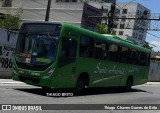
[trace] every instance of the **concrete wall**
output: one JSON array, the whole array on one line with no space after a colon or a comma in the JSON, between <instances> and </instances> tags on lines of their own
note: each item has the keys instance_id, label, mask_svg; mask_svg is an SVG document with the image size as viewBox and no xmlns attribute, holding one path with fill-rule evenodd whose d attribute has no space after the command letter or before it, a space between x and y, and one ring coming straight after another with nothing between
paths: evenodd
<instances>
[{"instance_id":1,"label":"concrete wall","mask_svg":"<svg viewBox=\"0 0 160 113\"><path fill-rule=\"evenodd\" d=\"M151 81L153 81L160 82L160 62L157 62L153 60L151 60L150 64L150 68L148 80Z\"/></svg>"},{"instance_id":2,"label":"concrete wall","mask_svg":"<svg viewBox=\"0 0 160 113\"><path fill-rule=\"evenodd\" d=\"M6 78L11 77L12 65L12 64L11 60L14 53L16 43L17 39L18 32L16 31L11 31L7 32L6 30L2 29L0 29L0 78Z\"/></svg>"}]
</instances>

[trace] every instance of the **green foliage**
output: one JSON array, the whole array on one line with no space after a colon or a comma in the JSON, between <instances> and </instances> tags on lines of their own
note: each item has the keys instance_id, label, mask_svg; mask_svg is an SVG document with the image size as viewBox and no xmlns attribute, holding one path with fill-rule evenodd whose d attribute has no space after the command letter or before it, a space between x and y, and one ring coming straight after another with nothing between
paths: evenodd
<instances>
[{"instance_id":1,"label":"green foliage","mask_svg":"<svg viewBox=\"0 0 160 113\"><path fill-rule=\"evenodd\" d=\"M109 32L106 28L106 26L103 22L102 24L98 23L96 26L96 28L98 32L98 33L103 34L107 34L116 35L116 31L112 30L110 34Z\"/></svg>"},{"instance_id":2,"label":"green foliage","mask_svg":"<svg viewBox=\"0 0 160 113\"><path fill-rule=\"evenodd\" d=\"M14 12L7 12L7 15L6 13L3 19L0 19L0 28L7 29L7 30L12 29L18 29L20 25L21 21L21 15L23 12L22 8L18 8L18 9L12 11Z\"/></svg>"},{"instance_id":3,"label":"green foliage","mask_svg":"<svg viewBox=\"0 0 160 113\"><path fill-rule=\"evenodd\" d=\"M148 45L150 44L147 42L142 46L148 49L152 49L152 47Z\"/></svg>"},{"instance_id":4,"label":"green foliage","mask_svg":"<svg viewBox=\"0 0 160 113\"><path fill-rule=\"evenodd\" d=\"M111 35L116 35L116 31L112 30Z\"/></svg>"},{"instance_id":5,"label":"green foliage","mask_svg":"<svg viewBox=\"0 0 160 113\"><path fill-rule=\"evenodd\" d=\"M100 34L106 34L107 33L106 26L107 25L103 24L98 23L96 26L96 28Z\"/></svg>"}]
</instances>

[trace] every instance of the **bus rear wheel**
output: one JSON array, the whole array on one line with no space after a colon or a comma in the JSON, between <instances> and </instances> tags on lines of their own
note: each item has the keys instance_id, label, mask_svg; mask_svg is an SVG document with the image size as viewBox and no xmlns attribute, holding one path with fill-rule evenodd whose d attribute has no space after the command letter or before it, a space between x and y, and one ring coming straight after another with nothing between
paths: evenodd
<instances>
[{"instance_id":1,"label":"bus rear wheel","mask_svg":"<svg viewBox=\"0 0 160 113\"><path fill-rule=\"evenodd\" d=\"M75 91L74 91L76 95L82 95L84 93L85 85L85 81L81 78L79 78L76 85Z\"/></svg>"},{"instance_id":2,"label":"bus rear wheel","mask_svg":"<svg viewBox=\"0 0 160 113\"><path fill-rule=\"evenodd\" d=\"M127 80L125 88L125 91L130 91L133 83L133 81L132 77L129 77Z\"/></svg>"}]
</instances>

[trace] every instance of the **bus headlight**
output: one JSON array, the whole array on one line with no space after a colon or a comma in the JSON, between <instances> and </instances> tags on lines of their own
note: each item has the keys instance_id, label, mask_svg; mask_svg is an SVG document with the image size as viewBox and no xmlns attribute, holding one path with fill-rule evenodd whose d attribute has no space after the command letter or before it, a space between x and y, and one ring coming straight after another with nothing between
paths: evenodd
<instances>
[{"instance_id":1,"label":"bus headlight","mask_svg":"<svg viewBox=\"0 0 160 113\"><path fill-rule=\"evenodd\" d=\"M47 73L46 72L45 77L50 77L53 73L55 69L56 68L52 69Z\"/></svg>"}]
</instances>

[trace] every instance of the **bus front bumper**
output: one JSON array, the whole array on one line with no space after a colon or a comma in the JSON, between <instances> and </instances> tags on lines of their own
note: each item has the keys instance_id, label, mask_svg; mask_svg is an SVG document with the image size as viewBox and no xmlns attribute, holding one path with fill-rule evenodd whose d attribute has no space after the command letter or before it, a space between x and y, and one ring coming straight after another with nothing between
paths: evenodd
<instances>
[{"instance_id":1,"label":"bus front bumper","mask_svg":"<svg viewBox=\"0 0 160 113\"><path fill-rule=\"evenodd\" d=\"M12 79L14 80L23 82L27 84L41 87L45 86L48 87L55 87L56 89L56 80L54 79L49 78L51 77L45 78L47 77L38 77L40 76L36 77L38 76L27 75L19 74L16 72L12 72Z\"/></svg>"}]
</instances>

